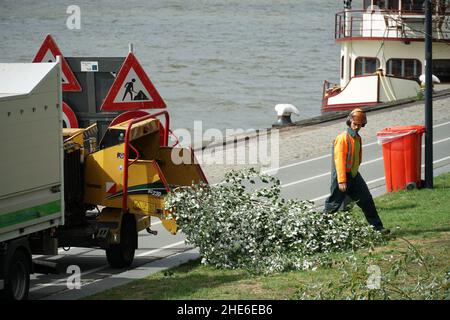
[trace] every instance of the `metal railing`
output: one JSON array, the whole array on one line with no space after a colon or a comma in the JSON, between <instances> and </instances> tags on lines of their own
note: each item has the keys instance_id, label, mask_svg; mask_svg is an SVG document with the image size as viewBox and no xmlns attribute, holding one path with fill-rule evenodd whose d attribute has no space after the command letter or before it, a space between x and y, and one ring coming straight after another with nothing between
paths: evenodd
<instances>
[{"instance_id":1,"label":"metal railing","mask_svg":"<svg viewBox=\"0 0 450 320\"><path fill-rule=\"evenodd\" d=\"M335 15L335 39L362 38L376 38L409 39L414 39L421 40L425 38L424 24L425 20L425 16L423 11L384 10L346 10ZM433 39L440 41L450 41L450 12L447 12L433 15Z\"/></svg>"},{"instance_id":2,"label":"metal railing","mask_svg":"<svg viewBox=\"0 0 450 320\"><path fill-rule=\"evenodd\" d=\"M164 115L166 122L163 145L167 146L168 142L169 122L169 115L167 111L163 111L147 115L139 118L135 118L131 120L128 124L125 134L124 147L123 184L122 205L122 209L124 213L128 213L128 207L127 203L128 195L128 170L130 166L139 160L140 156L139 152L130 142L130 134L132 125L139 122L152 118L156 118L157 116ZM158 171L161 179L167 187L164 177L161 172L157 163L154 163L155 167ZM136 155L135 159L129 159L129 150L131 149L134 151Z\"/></svg>"}]
</instances>

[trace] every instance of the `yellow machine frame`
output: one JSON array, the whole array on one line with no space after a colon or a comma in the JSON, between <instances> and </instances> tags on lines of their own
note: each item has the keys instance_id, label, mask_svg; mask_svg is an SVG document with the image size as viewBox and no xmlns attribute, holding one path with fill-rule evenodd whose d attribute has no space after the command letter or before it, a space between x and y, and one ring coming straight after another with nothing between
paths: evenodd
<instances>
[{"instance_id":1,"label":"yellow machine frame","mask_svg":"<svg viewBox=\"0 0 450 320\"><path fill-rule=\"evenodd\" d=\"M185 148L177 148L165 146L160 146L160 127L159 120L148 116L130 120L109 127L99 149L92 152L84 152L84 203L91 205L99 205L105 207L97 218L98 222L117 222L118 228L111 231L111 243L120 243L120 224L123 214L131 213L135 215L137 232L150 227L151 223L150 216L158 217L166 229L174 235L177 231L176 221L168 217L169 213L164 208L165 196L174 188L181 186L188 186L202 182L207 183L207 179L196 160L192 150ZM65 143L75 143L83 146L83 134L92 127L84 129L64 129ZM186 156L185 152L192 162L176 164L172 161L172 154Z\"/></svg>"}]
</instances>

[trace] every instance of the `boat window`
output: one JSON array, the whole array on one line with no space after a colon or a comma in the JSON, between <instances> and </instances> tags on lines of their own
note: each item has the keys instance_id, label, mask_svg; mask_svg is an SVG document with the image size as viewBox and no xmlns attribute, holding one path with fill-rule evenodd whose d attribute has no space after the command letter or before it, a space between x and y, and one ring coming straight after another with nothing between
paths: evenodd
<instances>
[{"instance_id":1,"label":"boat window","mask_svg":"<svg viewBox=\"0 0 450 320\"><path fill-rule=\"evenodd\" d=\"M387 62L387 74L398 77L413 79L418 79L422 72L422 65L420 61L416 59L389 59Z\"/></svg>"},{"instance_id":2,"label":"boat window","mask_svg":"<svg viewBox=\"0 0 450 320\"><path fill-rule=\"evenodd\" d=\"M381 9L387 9L398 10L399 8L399 0L374 0L373 3L373 5L375 5L379 7ZM370 1L368 1L369 3L370 5ZM365 4L366 6L366 1Z\"/></svg>"},{"instance_id":3,"label":"boat window","mask_svg":"<svg viewBox=\"0 0 450 320\"><path fill-rule=\"evenodd\" d=\"M355 61L355 76L370 74L373 74L380 66L380 64L379 59L372 57L357 57Z\"/></svg>"},{"instance_id":4,"label":"boat window","mask_svg":"<svg viewBox=\"0 0 450 320\"><path fill-rule=\"evenodd\" d=\"M374 0L373 3L374 6L378 6L378 8L383 9L385 9L386 5L386 0Z\"/></svg>"},{"instance_id":5,"label":"boat window","mask_svg":"<svg viewBox=\"0 0 450 320\"><path fill-rule=\"evenodd\" d=\"M364 0L364 4L363 5L364 9L368 9L371 5L371 2L373 1L369 0Z\"/></svg>"},{"instance_id":6,"label":"boat window","mask_svg":"<svg viewBox=\"0 0 450 320\"><path fill-rule=\"evenodd\" d=\"M423 12L424 10L424 4L425 0L403 0L402 3L402 10L406 11L410 11Z\"/></svg>"},{"instance_id":7,"label":"boat window","mask_svg":"<svg viewBox=\"0 0 450 320\"><path fill-rule=\"evenodd\" d=\"M450 10L450 0L439 0L436 5L437 5L437 13L440 15L445 15L446 11L449 10ZM434 3L433 4L434 6Z\"/></svg>"},{"instance_id":8,"label":"boat window","mask_svg":"<svg viewBox=\"0 0 450 320\"><path fill-rule=\"evenodd\" d=\"M399 8L399 0L390 0L388 4L388 9L394 10L398 10Z\"/></svg>"},{"instance_id":9,"label":"boat window","mask_svg":"<svg viewBox=\"0 0 450 320\"><path fill-rule=\"evenodd\" d=\"M344 75L344 56L342 56L341 59L341 79L343 79Z\"/></svg>"},{"instance_id":10,"label":"boat window","mask_svg":"<svg viewBox=\"0 0 450 320\"><path fill-rule=\"evenodd\" d=\"M441 83L450 83L450 59L438 59L434 60L433 58L433 71L432 73L438 77L440 79Z\"/></svg>"}]
</instances>

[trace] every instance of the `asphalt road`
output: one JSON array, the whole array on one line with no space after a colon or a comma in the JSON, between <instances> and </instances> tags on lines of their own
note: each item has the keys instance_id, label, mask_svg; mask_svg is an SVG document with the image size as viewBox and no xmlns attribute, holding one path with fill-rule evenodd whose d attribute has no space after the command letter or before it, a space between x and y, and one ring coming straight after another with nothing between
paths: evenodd
<instances>
[{"instance_id":1,"label":"asphalt road","mask_svg":"<svg viewBox=\"0 0 450 320\"><path fill-rule=\"evenodd\" d=\"M158 266L154 271L173 265L173 257L180 256L188 252L192 252L192 247L184 245L184 238L182 234L172 235L167 232L155 218L152 229L159 231L157 236L151 235L144 231L139 234L139 245L134 262L129 271L113 269L107 265L105 254L103 250L99 250L80 248L72 248L67 252L61 249L58 256L36 256L35 259L43 261L57 262L60 273L47 275L37 274L32 276L30 291L30 299L66 299L79 298L96 291L127 282L132 279L142 276L142 272L151 273L153 264L160 262ZM279 168L275 175L280 178L282 185L282 196L286 198L296 198L313 200L317 206L322 206L329 193L331 158L329 153L315 158L290 164ZM368 141L363 141L363 162L360 171L375 196L385 193L384 167L381 148L375 138ZM434 138L433 155L435 174L440 170L450 171L450 122L434 125ZM79 266L81 273L81 289L69 290L67 284L68 278L71 274L66 271L71 266ZM131 273L134 270L140 270L139 275ZM422 162L424 157L424 149L422 149ZM164 261L169 262L165 266Z\"/></svg>"}]
</instances>

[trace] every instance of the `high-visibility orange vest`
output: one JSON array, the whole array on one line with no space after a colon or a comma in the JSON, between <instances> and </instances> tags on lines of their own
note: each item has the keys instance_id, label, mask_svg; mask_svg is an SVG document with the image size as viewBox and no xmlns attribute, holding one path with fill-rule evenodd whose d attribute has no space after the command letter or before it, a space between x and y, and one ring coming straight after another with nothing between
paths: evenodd
<instances>
[{"instance_id":1,"label":"high-visibility orange vest","mask_svg":"<svg viewBox=\"0 0 450 320\"><path fill-rule=\"evenodd\" d=\"M346 131L342 132L344 133L339 134L336 138L334 142L334 160L337 176L338 183L342 183L347 182L347 173L351 172L351 169L353 165L354 157L354 153L355 139L358 139L360 143L359 161L360 165L362 161L362 143L361 138L358 134L354 137Z\"/></svg>"}]
</instances>

